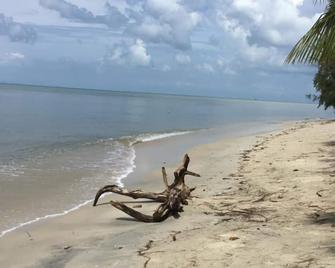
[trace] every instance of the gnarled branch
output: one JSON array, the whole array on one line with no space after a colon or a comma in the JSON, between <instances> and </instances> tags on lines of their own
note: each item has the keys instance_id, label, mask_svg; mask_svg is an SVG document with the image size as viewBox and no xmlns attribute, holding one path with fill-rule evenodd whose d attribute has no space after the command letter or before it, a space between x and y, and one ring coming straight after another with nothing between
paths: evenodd
<instances>
[{"instance_id":1,"label":"gnarled branch","mask_svg":"<svg viewBox=\"0 0 335 268\"><path fill-rule=\"evenodd\" d=\"M191 198L191 192L195 190L195 187L193 188L188 187L185 183L185 175L200 177L200 175L196 173L187 170L190 160L189 156L185 154L182 165L175 170L174 175L175 178L173 183L169 185L165 168L162 167L163 182L166 188L164 191L159 193L147 192L140 190L129 191L116 185L108 185L100 189L97 193L92 206L96 206L99 199L104 193L110 192L131 197L135 199L141 198L150 199L162 203L154 212L152 215L147 215L135 210L120 202L116 201L110 201L111 205L138 220L144 222L160 222L165 220L171 215L178 217L180 212L182 211L182 205L187 205L188 203L187 199Z\"/></svg>"}]
</instances>

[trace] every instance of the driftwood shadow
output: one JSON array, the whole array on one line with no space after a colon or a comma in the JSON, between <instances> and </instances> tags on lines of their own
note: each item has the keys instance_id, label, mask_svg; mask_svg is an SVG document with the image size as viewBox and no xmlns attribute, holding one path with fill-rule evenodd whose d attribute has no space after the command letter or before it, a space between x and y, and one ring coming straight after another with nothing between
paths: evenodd
<instances>
[{"instance_id":1,"label":"driftwood shadow","mask_svg":"<svg viewBox=\"0 0 335 268\"><path fill-rule=\"evenodd\" d=\"M307 218L307 223L315 226L312 228L318 228L318 226L320 227L324 225L330 225L331 227L335 227L335 211L327 212L323 211L319 211L308 215ZM335 254L335 248L334 239L331 235L329 238L318 246L319 248L329 252L332 254Z\"/></svg>"},{"instance_id":2,"label":"driftwood shadow","mask_svg":"<svg viewBox=\"0 0 335 268\"><path fill-rule=\"evenodd\" d=\"M323 145L333 147L335 147L335 140L331 140L333 141L329 141L323 142Z\"/></svg>"},{"instance_id":3,"label":"driftwood shadow","mask_svg":"<svg viewBox=\"0 0 335 268\"><path fill-rule=\"evenodd\" d=\"M139 220L134 218L126 217L117 217L116 220L122 221L137 222L142 222Z\"/></svg>"},{"instance_id":4,"label":"driftwood shadow","mask_svg":"<svg viewBox=\"0 0 335 268\"><path fill-rule=\"evenodd\" d=\"M335 212L316 212L308 216L308 222L311 224L323 225L324 224L330 224L335 226Z\"/></svg>"}]
</instances>

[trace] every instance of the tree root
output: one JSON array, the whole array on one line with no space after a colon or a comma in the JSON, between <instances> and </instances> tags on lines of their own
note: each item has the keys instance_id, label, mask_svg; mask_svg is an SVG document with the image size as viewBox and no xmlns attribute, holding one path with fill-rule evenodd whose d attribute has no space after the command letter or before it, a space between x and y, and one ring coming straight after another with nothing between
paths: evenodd
<instances>
[{"instance_id":1,"label":"tree root","mask_svg":"<svg viewBox=\"0 0 335 268\"><path fill-rule=\"evenodd\" d=\"M187 205L188 203L187 199L191 199L191 192L196 189L188 187L185 183L185 175L200 177L200 175L196 173L187 170L190 160L189 156L185 154L182 165L174 171L174 182L169 186L167 176L164 166L162 169L163 182L165 186L165 190L159 193L147 192L140 190L129 191L116 185L109 185L105 186L98 191L93 202L93 206L96 206L100 197L105 193L110 192L130 197L136 199L142 198L156 201L162 204L156 209L152 215L146 215L120 202L111 200L109 203L116 208L124 212L130 216L142 222L162 222L170 216L179 217L179 212L183 211L182 205Z\"/></svg>"}]
</instances>

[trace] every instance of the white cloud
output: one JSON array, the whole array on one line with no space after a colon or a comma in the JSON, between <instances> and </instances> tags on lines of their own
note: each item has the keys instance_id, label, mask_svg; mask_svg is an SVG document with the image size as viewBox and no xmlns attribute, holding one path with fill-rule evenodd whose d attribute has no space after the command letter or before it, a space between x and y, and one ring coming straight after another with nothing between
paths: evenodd
<instances>
[{"instance_id":1,"label":"white cloud","mask_svg":"<svg viewBox=\"0 0 335 268\"><path fill-rule=\"evenodd\" d=\"M131 58L131 60L134 64L139 65L145 66L150 64L151 58L151 57L147 52L144 42L140 39L136 39L135 44L131 45L129 49Z\"/></svg>"},{"instance_id":2,"label":"white cloud","mask_svg":"<svg viewBox=\"0 0 335 268\"><path fill-rule=\"evenodd\" d=\"M187 64L191 63L191 59L189 55L183 54L177 54L175 57L176 62L179 64Z\"/></svg>"},{"instance_id":3,"label":"white cloud","mask_svg":"<svg viewBox=\"0 0 335 268\"><path fill-rule=\"evenodd\" d=\"M278 58L278 52L276 48L272 47L262 47L255 45L257 44L249 45L245 44L244 47L241 52L242 57L250 61L251 62L265 62L273 64L282 64L282 62L280 58Z\"/></svg>"},{"instance_id":4,"label":"white cloud","mask_svg":"<svg viewBox=\"0 0 335 268\"><path fill-rule=\"evenodd\" d=\"M157 43L166 44L180 50L188 50L192 48L192 38L198 25L205 27L220 27L237 41L237 46L245 59L249 58L253 61L264 59L266 54L274 51L273 47L292 45L311 25L315 20L317 16L311 17L303 16L299 10L304 0L276 0L272 1L264 0L235 0L203 1L195 5L192 1L182 0L123 0L113 1L113 6L108 1L103 8L102 1L92 2L77 0L39 0L42 6L52 10L56 10L62 17L74 21L88 23L103 24L121 31L126 38L137 38L149 43ZM218 47L223 44L216 42Z\"/></svg>"},{"instance_id":5,"label":"white cloud","mask_svg":"<svg viewBox=\"0 0 335 268\"><path fill-rule=\"evenodd\" d=\"M1 55L0 56L0 63L4 63L17 62L25 59L25 55L19 52L8 52Z\"/></svg>"},{"instance_id":6,"label":"white cloud","mask_svg":"<svg viewBox=\"0 0 335 268\"><path fill-rule=\"evenodd\" d=\"M62 0L39 0L40 5L45 8L52 10L57 11L61 17L69 19L76 21L87 23L103 24L111 28L118 28L124 25L128 22L128 18L119 11L119 9L113 6L107 1L104 6L105 10L105 14L101 15L96 15L87 9L73 4L68 1Z\"/></svg>"},{"instance_id":7,"label":"white cloud","mask_svg":"<svg viewBox=\"0 0 335 268\"><path fill-rule=\"evenodd\" d=\"M247 38L250 34L250 32L241 25L240 25L239 21L233 18L228 18L223 12L219 11L218 11L216 19L219 26L221 26L223 30L231 34L234 38L239 39L246 40Z\"/></svg>"},{"instance_id":8,"label":"white cloud","mask_svg":"<svg viewBox=\"0 0 335 268\"><path fill-rule=\"evenodd\" d=\"M228 13L229 13L231 17L239 18L244 27L250 32L249 36L252 42L266 42L272 45L282 46L293 45L297 40L300 37L310 28L317 18L318 14L312 17L302 16L298 8L303 4L303 0L272 0L274 1L262 0L257 1L249 0L234 0Z\"/></svg>"},{"instance_id":9,"label":"white cloud","mask_svg":"<svg viewBox=\"0 0 335 268\"><path fill-rule=\"evenodd\" d=\"M171 67L169 65L165 64L163 66L162 65L160 69L165 72L172 70L171 69Z\"/></svg>"},{"instance_id":10,"label":"white cloud","mask_svg":"<svg viewBox=\"0 0 335 268\"><path fill-rule=\"evenodd\" d=\"M217 66L221 69L224 74L231 75L236 75L237 73L231 66L232 64L224 59L225 58L218 58L216 62Z\"/></svg>"},{"instance_id":11,"label":"white cloud","mask_svg":"<svg viewBox=\"0 0 335 268\"><path fill-rule=\"evenodd\" d=\"M37 35L37 34L34 28L28 25L27 25L20 23L14 21L12 17L6 17L4 14L0 13L0 35L5 35L13 42L33 43L36 41Z\"/></svg>"},{"instance_id":12,"label":"white cloud","mask_svg":"<svg viewBox=\"0 0 335 268\"><path fill-rule=\"evenodd\" d=\"M168 0L170 1L164 0L147 0L146 4L151 10L160 14L166 13L169 12L175 12L179 10L180 9L180 5L177 0Z\"/></svg>"},{"instance_id":13,"label":"white cloud","mask_svg":"<svg viewBox=\"0 0 335 268\"><path fill-rule=\"evenodd\" d=\"M18 52L13 52L8 54L11 59L23 59L26 57L24 55Z\"/></svg>"},{"instance_id":14,"label":"white cloud","mask_svg":"<svg viewBox=\"0 0 335 268\"><path fill-rule=\"evenodd\" d=\"M273 58L277 53L276 48L271 46L261 46L256 43L250 44L249 40L251 33L247 27L247 26L241 24L238 20L234 18L230 18L222 12L220 10L217 14L217 21L220 27L234 39L236 43L235 46L235 53L238 57L251 62L262 62L275 63L275 60ZM255 5L257 5L256 1L254 4L249 7L252 11ZM257 20L257 14L252 14Z\"/></svg>"},{"instance_id":15,"label":"white cloud","mask_svg":"<svg viewBox=\"0 0 335 268\"><path fill-rule=\"evenodd\" d=\"M140 39L136 39L133 43L129 44L123 43L114 45L114 46L105 56L103 60L104 64L110 62L116 64L124 65L145 66L149 65L151 61L151 57L148 53L144 42Z\"/></svg>"},{"instance_id":16,"label":"white cloud","mask_svg":"<svg viewBox=\"0 0 335 268\"><path fill-rule=\"evenodd\" d=\"M249 62L251 67L259 64L282 65L289 50L296 42L311 26L317 18L319 14L302 12L302 8L307 9L303 0L261 0L257 1L253 0L224 0L222 1L211 1L201 5L197 11L202 15L204 23L202 25L208 32L207 39L217 52L221 54L232 62L232 69L235 70L235 66L243 66ZM214 42L211 38L215 32L215 38ZM311 2L311 9L313 5Z\"/></svg>"},{"instance_id":17,"label":"white cloud","mask_svg":"<svg viewBox=\"0 0 335 268\"><path fill-rule=\"evenodd\" d=\"M124 1L119 1L113 2L113 6L108 2L104 5L103 14L99 13L94 13L89 9L83 5L87 6L87 2L64 0L38 0L41 6L49 10L56 11L60 16L73 22L92 24L101 24L113 29L124 30L125 33L149 42L158 43L164 43L182 50L186 50L191 48L191 36L194 29L201 21L201 17L200 13L187 9L181 1L173 0L168 1L164 0ZM102 5L100 1L96 5ZM91 3L91 9L93 9L93 4Z\"/></svg>"},{"instance_id":18,"label":"white cloud","mask_svg":"<svg viewBox=\"0 0 335 268\"><path fill-rule=\"evenodd\" d=\"M223 69L223 73L229 75L237 75L237 72L231 68L230 67L226 67Z\"/></svg>"},{"instance_id":19,"label":"white cloud","mask_svg":"<svg viewBox=\"0 0 335 268\"><path fill-rule=\"evenodd\" d=\"M181 50L186 50L191 48L191 36L194 29L201 21L201 15L197 12L187 10L179 1L171 0L173 1L159 0L149 0L143 3L143 9L138 16L133 20L137 21L129 28L129 31L148 41L156 43L165 43Z\"/></svg>"},{"instance_id":20,"label":"white cloud","mask_svg":"<svg viewBox=\"0 0 335 268\"><path fill-rule=\"evenodd\" d=\"M110 28L118 28L125 25L128 21L128 19L125 15L121 13L117 7L113 6L108 2L105 3L104 8L104 14L100 15L96 15L84 7L80 7L67 1L63 0L39 0L40 5L45 8L51 10L58 12L61 17L75 21L81 22L89 24L91 23L96 24L102 24L107 26Z\"/></svg>"},{"instance_id":21,"label":"white cloud","mask_svg":"<svg viewBox=\"0 0 335 268\"><path fill-rule=\"evenodd\" d=\"M214 73L215 71L212 65L208 63L202 63L204 64L200 64L196 65L196 67L198 70L210 73Z\"/></svg>"},{"instance_id":22,"label":"white cloud","mask_svg":"<svg viewBox=\"0 0 335 268\"><path fill-rule=\"evenodd\" d=\"M227 89L235 83L242 85L259 70L265 70L269 75L268 79L276 86L279 74L284 78L282 63L292 45L309 27L319 6L314 6L312 1L292 0L252 0L199 0L68 0L31 0L29 5L23 5L24 0L6 0L1 6L2 11L6 14L5 18L15 17L12 30L4 33L0 25L1 44L0 62L11 62L8 67L14 66L12 71L2 72L3 80L11 80L10 76L20 77L14 69L22 66L23 74L30 79L32 73L43 71L47 65L35 64L35 69L28 67L41 58L51 66L62 66L55 69L55 83L66 83L66 75L62 75L62 71L68 66L70 70L75 70L72 65L79 62L83 70L78 81L86 79L91 68L96 70L96 59L103 57L100 73L97 82L99 87L108 81L117 80L125 89L130 83L136 90L142 83L154 86L160 84L167 90L173 90L174 81L185 79L192 87L192 91L204 81L212 81L211 86L221 88L225 85ZM23 43L32 40L27 29L34 29L39 36L34 46L27 45ZM73 59L73 63L63 62L58 65L60 56ZM24 56L16 55L15 51L24 51ZM9 41L21 40L20 44ZM306 10L306 2L311 4ZM289 82L295 83L296 77ZM5 64L0 65L6 71Z\"/></svg>"}]
</instances>

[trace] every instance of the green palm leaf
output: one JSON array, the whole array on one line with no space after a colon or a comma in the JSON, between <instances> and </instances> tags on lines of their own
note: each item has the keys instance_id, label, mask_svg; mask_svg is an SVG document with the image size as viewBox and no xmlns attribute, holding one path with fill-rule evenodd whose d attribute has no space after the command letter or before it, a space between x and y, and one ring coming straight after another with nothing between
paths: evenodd
<instances>
[{"instance_id":1,"label":"green palm leaf","mask_svg":"<svg viewBox=\"0 0 335 268\"><path fill-rule=\"evenodd\" d=\"M335 55L335 0L329 0L325 12L323 13L312 27L299 41L294 47L289 54L286 59L286 63L307 63L311 64L322 63L320 62L326 63L333 59Z\"/></svg>"}]
</instances>

